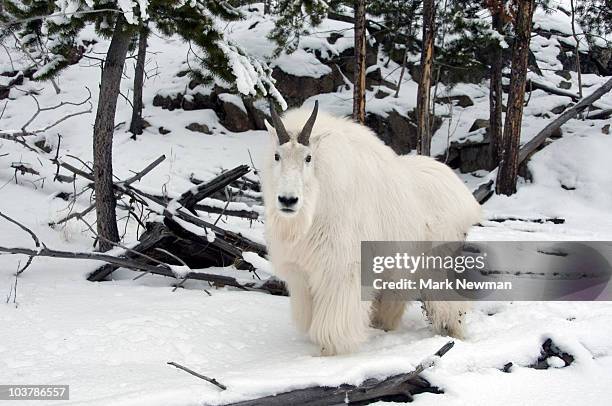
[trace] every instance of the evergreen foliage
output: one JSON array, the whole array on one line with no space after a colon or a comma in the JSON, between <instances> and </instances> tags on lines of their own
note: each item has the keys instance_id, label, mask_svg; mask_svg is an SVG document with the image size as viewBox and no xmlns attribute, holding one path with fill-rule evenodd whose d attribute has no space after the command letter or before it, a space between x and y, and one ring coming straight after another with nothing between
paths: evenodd
<instances>
[{"instance_id":1,"label":"evergreen foliage","mask_svg":"<svg viewBox=\"0 0 612 406\"><path fill-rule=\"evenodd\" d=\"M73 61L78 48L78 34L86 25L93 24L98 34L107 38L112 36L118 18L125 19L124 29L136 37L140 26L145 23L156 27L165 35L180 35L190 46L188 59L191 75L203 83L217 81L227 86L233 86L242 93L254 96L270 94L285 105L274 86L271 71L267 66L251 58L241 48L225 39L220 20L234 21L243 17L242 13L225 1L189 0L172 1L168 0L109 1L105 0L60 0L56 1L24 0L6 0L0 14L0 20L15 33L34 55L47 55L34 78L41 80L52 78Z\"/></svg>"},{"instance_id":2,"label":"evergreen foliage","mask_svg":"<svg viewBox=\"0 0 612 406\"><path fill-rule=\"evenodd\" d=\"M333 0L329 2L321 0L279 0L274 11L278 18L275 27L270 33L269 38L274 40L278 45L276 52L276 56L283 51L290 53L294 52L297 48L302 35L308 35L310 28L314 28L320 24L330 10L334 10L340 6L341 1Z\"/></svg>"},{"instance_id":3,"label":"evergreen foliage","mask_svg":"<svg viewBox=\"0 0 612 406\"><path fill-rule=\"evenodd\" d=\"M579 21L586 35L587 39L591 44L596 43L604 43L607 47L611 47L612 37L612 0L576 0L576 13Z\"/></svg>"}]
</instances>

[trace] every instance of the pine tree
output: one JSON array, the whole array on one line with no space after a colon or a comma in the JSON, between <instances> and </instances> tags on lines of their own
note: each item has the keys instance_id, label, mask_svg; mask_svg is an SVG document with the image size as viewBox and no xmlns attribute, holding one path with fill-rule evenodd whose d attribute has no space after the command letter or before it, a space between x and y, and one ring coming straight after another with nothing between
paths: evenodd
<instances>
[{"instance_id":1,"label":"pine tree","mask_svg":"<svg viewBox=\"0 0 612 406\"><path fill-rule=\"evenodd\" d=\"M279 0L276 5L274 12L278 17L274 28L268 37L277 43L276 56L282 52L291 53L297 49L302 35L309 33L309 29L317 27L326 16L329 11L338 5L339 1L333 2L327 2L320 0Z\"/></svg>"},{"instance_id":2,"label":"pine tree","mask_svg":"<svg viewBox=\"0 0 612 406\"><path fill-rule=\"evenodd\" d=\"M44 80L55 76L73 60L76 36L87 24L94 24L99 35L112 38L104 63L93 135L93 149L98 241L100 250L109 250L119 239L116 221L116 202L113 187L112 156L112 141L114 130L114 121L121 76L129 46L139 27L148 21L153 23L165 34L178 34L194 45L201 54L198 58L199 64L192 67L191 75L202 81L221 80L232 85L241 93L255 96L270 94L284 105L284 101L274 86L271 71L266 65L252 59L239 47L225 40L223 34L214 23L217 18L235 20L242 17L241 13L224 1L186 0L176 1L162 0L119 2L104 0L61 0L44 2L31 0L6 0L1 17L19 37L25 41L37 36L45 35L49 44L50 57L45 59L35 75L36 79Z\"/></svg>"},{"instance_id":3,"label":"pine tree","mask_svg":"<svg viewBox=\"0 0 612 406\"><path fill-rule=\"evenodd\" d=\"M578 15L578 21L586 35L587 39L590 43L606 43L607 46L610 46L609 34L612 34L612 3L608 0L574 0L575 4L575 11Z\"/></svg>"},{"instance_id":4,"label":"pine tree","mask_svg":"<svg viewBox=\"0 0 612 406\"><path fill-rule=\"evenodd\" d=\"M417 10L421 7L422 0L371 0L367 2L367 8L368 14L376 17L372 24L380 28L383 34L378 36L382 43L382 48L387 54L387 59L384 65L387 67L391 60L401 60L406 63L406 58L409 51L417 49L416 45L419 41L416 36L417 29Z\"/></svg>"},{"instance_id":5,"label":"pine tree","mask_svg":"<svg viewBox=\"0 0 612 406\"><path fill-rule=\"evenodd\" d=\"M32 16L49 15L53 10L53 4L49 1L32 0L23 2L7 1L3 1L0 8L0 21L5 25L0 33L0 40L3 41L6 37L11 37L21 52L33 63L33 67L38 68L40 74L40 68L44 65L50 63L49 53L45 51L45 35L44 31L43 20L38 18L32 18ZM50 80L57 95L61 91L55 80ZM23 24L12 24L15 20L23 21ZM27 33L27 35L19 35L20 32Z\"/></svg>"}]
</instances>

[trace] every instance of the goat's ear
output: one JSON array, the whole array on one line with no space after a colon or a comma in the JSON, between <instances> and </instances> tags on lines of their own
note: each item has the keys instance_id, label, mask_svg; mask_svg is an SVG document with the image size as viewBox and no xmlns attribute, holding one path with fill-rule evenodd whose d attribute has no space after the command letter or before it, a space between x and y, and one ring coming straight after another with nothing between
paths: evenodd
<instances>
[{"instance_id":1,"label":"goat's ear","mask_svg":"<svg viewBox=\"0 0 612 406\"><path fill-rule=\"evenodd\" d=\"M264 119L264 124L270 136L271 140L274 144L278 144L279 142L276 130L268 121L267 119Z\"/></svg>"}]
</instances>

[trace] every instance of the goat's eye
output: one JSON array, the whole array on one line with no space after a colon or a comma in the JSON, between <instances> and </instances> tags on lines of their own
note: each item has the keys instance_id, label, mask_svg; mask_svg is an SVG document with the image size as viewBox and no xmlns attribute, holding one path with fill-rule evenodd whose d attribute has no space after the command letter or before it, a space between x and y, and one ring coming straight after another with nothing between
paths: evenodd
<instances>
[{"instance_id":1,"label":"goat's eye","mask_svg":"<svg viewBox=\"0 0 612 406\"><path fill-rule=\"evenodd\" d=\"M275 161L280 161L280 155L277 153L275 153L274 157Z\"/></svg>"},{"instance_id":2,"label":"goat's eye","mask_svg":"<svg viewBox=\"0 0 612 406\"><path fill-rule=\"evenodd\" d=\"M310 162L311 162L312 157L310 156L312 155L307 155L305 159L305 162L309 163Z\"/></svg>"}]
</instances>

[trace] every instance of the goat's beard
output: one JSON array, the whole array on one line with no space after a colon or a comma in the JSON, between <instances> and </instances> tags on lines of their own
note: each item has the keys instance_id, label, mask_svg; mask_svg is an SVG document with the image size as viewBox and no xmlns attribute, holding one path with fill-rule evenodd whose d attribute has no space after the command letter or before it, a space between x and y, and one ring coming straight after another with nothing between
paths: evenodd
<instances>
[{"instance_id":1,"label":"goat's beard","mask_svg":"<svg viewBox=\"0 0 612 406\"><path fill-rule=\"evenodd\" d=\"M269 208L266 212L266 221L268 224L270 232L274 233L276 238L285 241L290 242L298 240L307 233L313 223L314 215L313 207L306 202L294 215L290 216L281 213L279 209L275 207Z\"/></svg>"}]
</instances>

